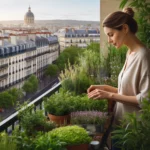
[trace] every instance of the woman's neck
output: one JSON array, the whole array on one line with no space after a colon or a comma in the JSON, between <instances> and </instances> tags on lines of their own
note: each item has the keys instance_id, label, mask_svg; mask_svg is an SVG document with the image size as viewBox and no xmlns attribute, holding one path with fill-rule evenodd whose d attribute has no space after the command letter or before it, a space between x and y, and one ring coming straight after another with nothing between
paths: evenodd
<instances>
[{"instance_id":1,"label":"woman's neck","mask_svg":"<svg viewBox=\"0 0 150 150\"><path fill-rule=\"evenodd\" d=\"M130 52L131 54L131 52L135 52L144 47L145 47L143 43L133 34L131 34L125 39L127 39L124 44L127 46Z\"/></svg>"}]
</instances>

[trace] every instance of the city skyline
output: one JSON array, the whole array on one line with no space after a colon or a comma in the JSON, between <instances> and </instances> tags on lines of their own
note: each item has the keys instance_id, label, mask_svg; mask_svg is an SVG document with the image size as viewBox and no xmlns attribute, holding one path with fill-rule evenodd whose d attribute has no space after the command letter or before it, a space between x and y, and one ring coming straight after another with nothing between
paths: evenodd
<instances>
[{"instance_id":1,"label":"city skyline","mask_svg":"<svg viewBox=\"0 0 150 150\"><path fill-rule=\"evenodd\" d=\"M16 0L4 0L6 1L2 1L0 7L0 21L19 20L24 20L24 16L27 11L29 6L31 7L31 11L33 12L35 16L35 20L59 20L57 19L64 20L74 20L93 21L100 21L100 15L99 17L100 7L100 0L88 0L84 1L78 0L42 0L44 1L38 0L22 0L24 1Z\"/></svg>"}]
</instances>

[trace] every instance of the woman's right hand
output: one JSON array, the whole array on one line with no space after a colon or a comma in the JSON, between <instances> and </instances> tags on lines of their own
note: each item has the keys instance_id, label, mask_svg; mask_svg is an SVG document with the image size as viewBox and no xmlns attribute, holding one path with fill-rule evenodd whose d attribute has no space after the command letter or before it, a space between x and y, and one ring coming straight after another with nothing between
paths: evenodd
<instances>
[{"instance_id":1,"label":"woman's right hand","mask_svg":"<svg viewBox=\"0 0 150 150\"><path fill-rule=\"evenodd\" d=\"M89 93L94 90L97 89L104 90L105 85L92 85L87 89L87 93Z\"/></svg>"}]
</instances>

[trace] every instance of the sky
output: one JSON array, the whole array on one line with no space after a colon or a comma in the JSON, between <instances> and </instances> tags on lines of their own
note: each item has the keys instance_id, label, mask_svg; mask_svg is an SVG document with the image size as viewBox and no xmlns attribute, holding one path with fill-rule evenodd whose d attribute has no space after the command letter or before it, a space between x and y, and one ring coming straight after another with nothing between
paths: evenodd
<instances>
[{"instance_id":1,"label":"sky","mask_svg":"<svg viewBox=\"0 0 150 150\"><path fill-rule=\"evenodd\" d=\"M0 0L0 21L11 20L23 20L25 14L28 10L29 5L31 7L31 11L34 13L35 19L36 20L53 20L57 19L68 20L76 20L95 21L99 21L100 19L100 0Z\"/></svg>"}]
</instances>

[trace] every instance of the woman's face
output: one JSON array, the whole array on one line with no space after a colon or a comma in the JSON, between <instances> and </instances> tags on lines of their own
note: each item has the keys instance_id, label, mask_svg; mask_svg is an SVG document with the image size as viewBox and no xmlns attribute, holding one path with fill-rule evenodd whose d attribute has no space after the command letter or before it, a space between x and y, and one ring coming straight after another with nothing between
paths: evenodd
<instances>
[{"instance_id":1,"label":"woman's face","mask_svg":"<svg viewBox=\"0 0 150 150\"><path fill-rule=\"evenodd\" d=\"M104 31L108 38L108 42L113 45L117 48L119 48L123 45L125 41L125 37L126 35L124 31L122 30L118 30L106 27L104 27Z\"/></svg>"}]
</instances>

